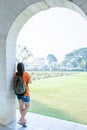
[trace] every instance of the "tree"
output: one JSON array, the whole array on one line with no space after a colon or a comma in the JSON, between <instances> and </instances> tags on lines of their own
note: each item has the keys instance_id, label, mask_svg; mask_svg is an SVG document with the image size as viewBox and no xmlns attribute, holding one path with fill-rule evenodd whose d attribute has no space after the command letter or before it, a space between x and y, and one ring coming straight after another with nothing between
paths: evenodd
<instances>
[{"instance_id":1,"label":"tree","mask_svg":"<svg viewBox=\"0 0 87 130\"><path fill-rule=\"evenodd\" d=\"M48 64L53 63L51 62L56 62L57 60L57 58L53 55L55 54L48 54L47 58L48 62Z\"/></svg>"},{"instance_id":2,"label":"tree","mask_svg":"<svg viewBox=\"0 0 87 130\"><path fill-rule=\"evenodd\" d=\"M73 69L78 69L79 70L80 69L85 71L86 69L87 71L87 48L81 48L76 50L75 50L71 52L66 55L65 54L65 58L63 62L64 67L68 66L66 65L68 64L66 63L71 64L72 68L70 66L70 69L75 68Z\"/></svg>"},{"instance_id":3,"label":"tree","mask_svg":"<svg viewBox=\"0 0 87 130\"><path fill-rule=\"evenodd\" d=\"M30 50L25 46L17 45L17 49L16 58L17 64L19 62L23 62L25 65L27 61L31 56L33 56Z\"/></svg>"},{"instance_id":4,"label":"tree","mask_svg":"<svg viewBox=\"0 0 87 130\"><path fill-rule=\"evenodd\" d=\"M80 67L81 65L81 69L82 67L85 72L86 67L86 61L83 59L81 62Z\"/></svg>"}]
</instances>

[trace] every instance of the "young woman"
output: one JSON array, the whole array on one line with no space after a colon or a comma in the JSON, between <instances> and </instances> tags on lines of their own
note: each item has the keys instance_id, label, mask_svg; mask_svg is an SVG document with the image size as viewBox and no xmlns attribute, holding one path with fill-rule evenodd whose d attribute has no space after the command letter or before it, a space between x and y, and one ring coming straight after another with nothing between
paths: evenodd
<instances>
[{"instance_id":1,"label":"young woman","mask_svg":"<svg viewBox=\"0 0 87 130\"><path fill-rule=\"evenodd\" d=\"M29 73L25 72L24 64L22 62L18 63L17 67L17 71L14 75L14 79L17 74L22 76L22 78L24 82L26 89L26 91L24 95L22 96L17 95L17 96L19 103L19 108L21 116L18 122L20 124L24 126L25 128L26 126L26 121L25 117L27 113L30 106L30 93L28 84L31 83L31 79Z\"/></svg>"}]
</instances>

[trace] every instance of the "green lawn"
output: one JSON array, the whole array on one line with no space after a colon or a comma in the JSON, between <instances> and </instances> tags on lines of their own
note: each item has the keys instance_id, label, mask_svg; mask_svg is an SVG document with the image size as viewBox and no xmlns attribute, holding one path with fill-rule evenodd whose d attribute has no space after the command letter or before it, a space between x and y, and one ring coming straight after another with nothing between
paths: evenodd
<instances>
[{"instance_id":1,"label":"green lawn","mask_svg":"<svg viewBox=\"0 0 87 130\"><path fill-rule=\"evenodd\" d=\"M87 124L87 73L83 72L85 73L78 73L70 75L65 75L54 78L43 79L34 81L30 84L31 98L31 107L29 111L36 113L37 113L50 116L57 118L58 118L75 122L85 124Z\"/></svg>"}]
</instances>

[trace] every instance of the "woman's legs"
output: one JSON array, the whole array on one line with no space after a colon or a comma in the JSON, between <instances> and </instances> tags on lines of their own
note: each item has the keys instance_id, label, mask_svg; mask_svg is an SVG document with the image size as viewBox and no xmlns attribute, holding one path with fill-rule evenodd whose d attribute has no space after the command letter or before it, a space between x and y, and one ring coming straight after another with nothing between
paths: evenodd
<instances>
[{"instance_id":1,"label":"woman's legs","mask_svg":"<svg viewBox=\"0 0 87 130\"><path fill-rule=\"evenodd\" d=\"M25 117L27 113L30 106L30 103L25 103L25 107L22 111L20 120L23 121L25 121Z\"/></svg>"},{"instance_id":2,"label":"woman's legs","mask_svg":"<svg viewBox=\"0 0 87 130\"><path fill-rule=\"evenodd\" d=\"M19 106L20 114L22 114L22 112L25 107L25 105L23 101L21 100L19 100Z\"/></svg>"},{"instance_id":3,"label":"woman's legs","mask_svg":"<svg viewBox=\"0 0 87 130\"><path fill-rule=\"evenodd\" d=\"M19 100L19 107L21 116L19 121L23 123L26 123L25 117L27 113L30 106L30 103L26 103L21 100Z\"/></svg>"}]
</instances>

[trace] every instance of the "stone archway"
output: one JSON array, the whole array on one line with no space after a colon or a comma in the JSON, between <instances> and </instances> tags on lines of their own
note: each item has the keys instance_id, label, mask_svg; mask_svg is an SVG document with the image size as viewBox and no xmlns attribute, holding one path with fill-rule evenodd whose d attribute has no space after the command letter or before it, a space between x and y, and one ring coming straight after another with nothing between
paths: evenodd
<instances>
[{"instance_id":1,"label":"stone archway","mask_svg":"<svg viewBox=\"0 0 87 130\"><path fill-rule=\"evenodd\" d=\"M86 19L86 15L84 13L78 6L73 3L69 1L63 0L26 0L18 0L20 1L15 0L15 2L11 2L8 0L10 2L6 3L5 2L6 7L6 11L2 13L5 15L3 16L5 16L7 12L9 18L3 17L3 22L5 23L1 24L4 26L1 29L0 33L1 37L0 41L1 43L0 42L1 53L0 51L1 57L0 63L1 65L1 72L4 72L0 74L2 75L1 76L0 83L1 87L0 90L2 90L1 92L0 99L0 124L6 125L7 124L15 120L16 116L15 118L16 113L15 108L15 95L14 95L11 83L12 81L12 76L14 72L15 64L15 63L16 45L16 43L15 45L19 33L24 24L29 20L32 16L41 11L46 10L53 7L62 7L71 9L79 13ZM16 9L16 6L18 3L19 5ZM9 6L11 9L11 11L9 11ZM3 0L2 3L3 5ZM3 96L3 101L2 99ZM2 88L3 86L3 89Z\"/></svg>"}]
</instances>

